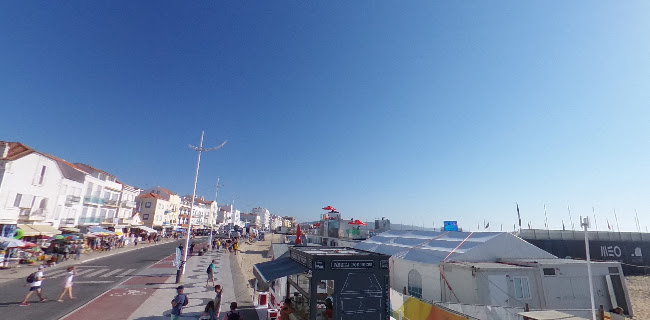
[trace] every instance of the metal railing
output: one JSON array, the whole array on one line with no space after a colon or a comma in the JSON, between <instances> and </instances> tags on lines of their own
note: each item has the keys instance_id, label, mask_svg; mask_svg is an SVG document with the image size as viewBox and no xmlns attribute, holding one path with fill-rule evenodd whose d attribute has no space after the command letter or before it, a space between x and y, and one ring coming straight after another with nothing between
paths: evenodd
<instances>
[{"instance_id":1,"label":"metal railing","mask_svg":"<svg viewBox=\"0 0 650 320\"><path fill-rule=\"evenodd\" d=\"M79 218L79 223L80 225L85 224L97 224L101 222L102 220L102 218L98 217L81 217L83 218Z\"/></svg>"},{"instance_id":2,"label":"metal railing","mask_svg":"<svg viewBox=\"0 0 650 320\"><path fill-rule=\"evenodd\" d=\"M68 195L66 199L66 202L73 203L79 203L81 201L81 197L80 196Z\"/></svg>"},{"instance_id":3,"label":"metal railing","mask_svg":"<svg viewBox=\"0 0 650 320\"><path fill-rule=\"evenodd\" d=\"M105 201L103 198L95 197L84 197L84 204L90 203L93 204L104 204L104 200Z\"/></svg>"}]
</instances>

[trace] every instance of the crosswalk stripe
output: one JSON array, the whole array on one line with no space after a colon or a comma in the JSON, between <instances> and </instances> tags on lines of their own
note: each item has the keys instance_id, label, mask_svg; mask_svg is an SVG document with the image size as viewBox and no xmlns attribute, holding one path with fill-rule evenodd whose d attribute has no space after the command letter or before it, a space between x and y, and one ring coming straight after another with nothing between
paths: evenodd
<instances>
[{"instance_id":1,"label":"crosswalk stripe","mask_svg":"<svg viewBox=\"0 0 650 320\"><path fill-rule=\"evenodd\" d=\"M124 269L116 269L100 276L101 277L108 277L118 273L122 271Z\"/></svg>"},{"instance_id":2,"label":"crosswalk stripe","mask_svg":"<svg viewBox=\"0 0 650 320\"><path fill-rule=\"evenodd\" d=\"M59 270L49 273L45 273L45 276L50 278L54 278L59 277L67 273L67 270Z\"/></svg>"},{"instance_id":3,"label":"crosswalk stripe","mask_svg":"<svg viewBox=\"0 0 650 320\"><path fill-rule=\"evenodd\" d=\"M118 277L124 277L129 275L134 271L137 269L130 269L117 276Z\"/></svg>"},{"instance_id":4,"label":"crosswalk stripe","mask_svg":"<svg viewBox=\"0 0 650 320\"><path fill-rule=\"evenodd\" d=\"M85 277L93 277L105 272L109 270L110 269L101 269L96 271L85 275Z\"/></svg>"},{"instance_id":5,"label":"crosswalk stripe","mask_svg":"<svg viewBox=\"0 0 650 320\"><path fill-rule=\"evenodd\" d=\"M76 276L79 276L93 271L95 269L88 269L86 270L78 271L76 274Z\"/></svg>"}]
</instances>

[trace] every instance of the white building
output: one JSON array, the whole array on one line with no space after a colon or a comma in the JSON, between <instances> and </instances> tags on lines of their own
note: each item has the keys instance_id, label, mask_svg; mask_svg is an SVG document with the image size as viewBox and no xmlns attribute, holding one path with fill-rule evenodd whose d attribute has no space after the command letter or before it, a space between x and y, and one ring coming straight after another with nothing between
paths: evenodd
<instances>
[{"instance_id":1,"label":"white building","mask_svg":"<svg viewBox=\"0 0 650 320\"><path fill-rule=\"evenodd\" d=\"M423 300L443 303L522 308L527 304L531 309L556 310L579 309L588 310L590 306L586 261L560 259L509 233L495 232L474 232L399 231L389 230L353 246L358 249L391 255L390 262L390 276L391 288ZM597 262L592 264L596 305L603 305L608 309L612 309L612 301L616 301L626 310L630 310L631 306L619 262Z\"/></svg>"},{"instance_id":2,"label":"white building","mask_svg":"<svg viewBox=\"0 0 650 320\"><path fill-rule=\"evenodd\" d=\"M133 216L134 210L136 206L136 199L141 192L141 190L135 187L117 181L122 184L122 191L119 200L120 207L118 210L117 218L121 219L129 219Z\"/></svg>"},{"instance_id":3,"label":"white building","mask_svg":"<svg viewBox=\"0 0 650 320\"><path fill-rule=\"evenodd\" d=\"M215 219L217 216L217 210L216 202L206 200L202 197L195 197L194 210L191 216L193 228L208 228L212 225L210 219L212 219L212 224L214 224ZM181 221L180 225L183 227L187 227L189 215L191 208L191 195L182 197L181 202L180 211Z\"/></svg>"},{"instance_id":4,"label":"white building","mask_svg":"<svg viewBox=\"0 0 650 320\"><path fill-rule=\"evenodd\" d=\"M262 230L270 230L271 219L270 218L270 214L269 210L266 209L261 207L257 207L257 208L252 209L252 213L257 215L260 216L260 222Z\"/></svg>"},{"instance_id":5,"label":"white building","mask_svg":"<svg viewBox=\"0 0 650 320\"><path fill-rule=\"evenodd\" d=\"M94 225L103 224L109 226L117 224L118 220L117 214L120 206L119 199L122 192L122 184L118 183L115 176L106 172L82 163L75 163L75 166L81 169L87 173L84 186L85 190L83 198L83 206L81 216L79 220L79 225Z\"/></svg>"},{"instance_id":6,"label":"white building","mask_svg":"<svg viewBox=\"0 0 650 320\"><path fill-rule=\"evenodd\" d=\"M156 194L162 199L168 202L164 215L165 216L163 220L164 222L162 226L164 228L172 228L179 224L180 217L181 197L177 194L165 188L158 186L148 189L142 191L141 194Z\"/></svg>"},{"instance_id":7,"label":"white building","mask_svg":"<svg viewBox=\"0 0 650 320\"><path fill-rule=\"evenodd\" d=\"M59 219L63 217L67 219L75 219L79 209L81 189L86 174L74 165L64 160L48 154L37 151L21 143L0 141L0 230L9 230L4 235L12 234L18 224L41 225L37 228L43 231L39 234L48 235L58 233Z\"/></svg>"}]
</instances>

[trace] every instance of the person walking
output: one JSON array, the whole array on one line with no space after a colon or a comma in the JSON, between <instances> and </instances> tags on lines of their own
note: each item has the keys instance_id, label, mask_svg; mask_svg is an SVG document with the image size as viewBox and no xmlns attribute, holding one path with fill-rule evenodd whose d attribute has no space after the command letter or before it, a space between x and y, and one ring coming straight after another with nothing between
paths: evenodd
<instances>
[{"instance_id":1,"label":"person walking","mask_svg":"<svg viewBox=\"0 0 650 320\"><path fill-rule=\"evenodd\" d=\"M214 277L215 272L216 274L216 264L215 266L216 260L212 260L212 261L207 268L206 273L207 271L207 275L206 286L209 286L209 282L212 281L212 286L215 286Z\"/></svg>"},{"instance_id":2,"label":"person walking","mask_svg":"<svg viewBox=\"0 0 650 320\"><path fill-rule=\"evenodd\" d=\"M176 288L177 292L177 294L171 302L172 306L171 316L171 320L175 320L179 319L181 314L182 314L182 308L188 304L188 296L183 293L184 289L184 287L185 286L181 285Z\"/></svg>"},{"instance_id":3,"label":"person walking","mask_svg":"<svg viewBox=\"0 0 650 320\"><path fill-rule=\"evenodd\" d=\"M77 244L75 247L75 260L80 260L81 254L83 249L83 245L81 244Z\"/></svg>"},{"instance_id":4,"label":"person walking","mask_svg":"<svg viewBox=\"0 0 650 320\"><path fill-rule=\"evenodd\" d=\"M194 250L195 244L193 241L190 245L189 252L190 255L193 254Z\"/></svg>"},{"instance_id":5,"label":"person walking","mask_svg":"<svg viewBox=\"0 0 650 320\"><path fill-rule=\"evenodd\" d=\"M222 286L221 285L217 285L214 287L216 295L215 296L214 300L215 308L215 314L218 316L220 312L221 301L223 292Z\"/></svg>"},{"instance_id":6,"label":"person walking","mask_svg":"<svg viewBox=\"0 0 650 320\"><path fill-rule=\"evenodd\" d=\"M48 300L41 294L41 289L42 281L45 279L43 270L44 266L42 265L38 267L38 271L32 274L27 278L28 282L26 283L30 284L30 290L26 295L24 299L20 304L20 306L25 306L29 305L28 300L33 293L36 292L41 302Z\"/></svg>"},{"instance_id":7,"label":"person walking","mask_svg":"<svg viewBox=\"0 0 650 320\"><path fill-rule=\"evenodd\" d=\"M75 299L75 297L73 297L72 292L73 279L76 274L75 266L71 266L67 268L67 274L64 283L64 287L63 291L59 297L57 301L60 302L64 302L63 298L66 292L68 293L70 300Z\"/></svg>"},{"instance_id":8,"label":"person walking","mask_svg":"<svg viewBox=\"0 0 650 320\"><path fill-rule=\"evenodd\" d=\"M230 307L230 311L228 311L225 315L222 320L242 320L242 318L238 310L237 309L238 305L237 302L231 302Z\"/></svg>"}]
</instances>

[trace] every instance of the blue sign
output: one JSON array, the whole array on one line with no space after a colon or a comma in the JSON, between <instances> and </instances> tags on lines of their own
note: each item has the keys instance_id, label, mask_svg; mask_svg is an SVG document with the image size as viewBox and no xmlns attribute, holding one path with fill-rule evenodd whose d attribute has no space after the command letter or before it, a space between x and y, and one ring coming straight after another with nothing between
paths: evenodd
<instances>
[{"instance_id":1,"label":"blue sign","mask_svg":"<svg viewBox=\"0 0 650 320\"><path fill-rule=\"evenodd\" d=\"M444 231L458 231L458 226L457 221L444 221Z\"/></svg>"}]
</instances>

